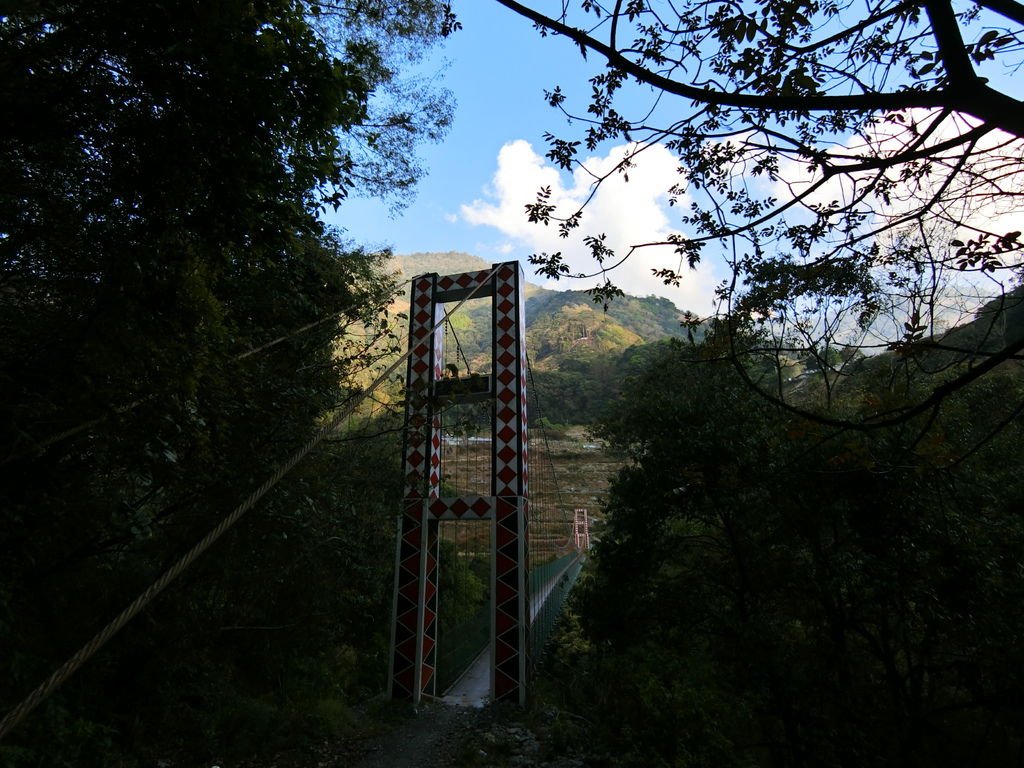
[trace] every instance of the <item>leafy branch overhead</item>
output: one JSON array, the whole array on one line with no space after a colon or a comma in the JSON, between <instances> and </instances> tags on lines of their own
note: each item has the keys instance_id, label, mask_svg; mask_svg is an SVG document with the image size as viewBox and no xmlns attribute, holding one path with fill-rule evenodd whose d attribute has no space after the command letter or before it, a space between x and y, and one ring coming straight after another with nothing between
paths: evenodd
<instances>
[{"instance_id":1,"label":"leafy branch overhead","mask_svg":"<svg viewBox=\"0 0 1024 768\"><path fill-rule=\"evenodd\" d=\"M560 82L545 93L546 102L571 126L561 134L545 133L548 160L560 169L592 175L590 198L566 210L546 187L526 209L530 221L556 227L563 238L580 238L606 282L615 279L611 268L624 260L658 256L648 268L667 285L681 285L692 268L714 269L720 279L716 314L726 328L760 334L780 371L776 385L759 390L775 400L784 400L784 369L790 359L810 355L824 361L836 347L868 354L898 345L932 344L991 301L1007 298L1021 275L1020 209L1024 208L1024 111L1017 75L1024 62L1024 4L1010 0L983 0L955 5L949 0L877 0L853 7L830 0L579 0L560 4L557 12L538 2L495 0L531 22L553 45L562 38L585 53L595 72L588 82ZM654 146L674 154L678 180L663 192L675 217L672 231L622 244L601 239L602 223L587 219L588 205L610 179L623 180ZM534 255L538 270L551 277L580 277L586 270L570 270L562 253ZM586 157L616 144L619 161L596 168ZM843 378L840 368L821 365L826 391ZM1014 338L984 354L1011 360Z\"/></svg>"}]
</instances>

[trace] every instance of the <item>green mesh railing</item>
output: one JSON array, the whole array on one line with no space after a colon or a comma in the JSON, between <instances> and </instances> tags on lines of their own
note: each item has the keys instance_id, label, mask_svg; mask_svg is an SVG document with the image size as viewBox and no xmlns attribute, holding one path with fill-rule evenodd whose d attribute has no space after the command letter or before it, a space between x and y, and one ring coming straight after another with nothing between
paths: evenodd
<instances>
[{"instance_id":1,"label":"green mesh railing","mask_svg":"<svg viewBox=\"0 0 1024 768\"><path fill-rule=\"evenodd\" d=\"M538 566L530 571L531 610L534 614L530 629L530 645L533 664L539 660L566 598L579 575L583 559L578 553L574 552ZM486 647L489 643L491 606L488 601L470 618L440 635L438 639L437 674L437 691L441 694L446 693ZM535 607L536 601L545 598L539 609Z\"/></svg>"},{"instance_id":2,"label":"green mesh railing","mask_svg":"<svg viewBox=\"0 0 1024 768\"><path fill-rule=\"evenodd\" d=\"M438 637L437 674L437 691L442 694L448 690L484 649L489 642L491 605L486 601L473 616Z\"/></svg>"},{"instance_id":3,"label":"green mesh railing","mask_svg":"<svg viewBox=\"0 0 1024 768\"><path fill-rule=\"evenodd\" d=\"M558 558L532 568L530 572L531 585L531 589L535 589L534 585L539 585L544 583L557 574L566 569L568 565L574 558L578 557L578 553L574 552L570 553Z\"/></svg>"},{"instance_id":4,"label":"green mesh railing","mask_svg":"<svg viewBox=\"0 0 1024 768\"><path fill-rule=\"evenodd\" d=\"M542 658L545 646L566 599L574 584L582 567L583 559L579 553L573 552L569 554L533 569L530 574L531 592L531 604L543 600L539 608L532 608L534 615L530 627L531 664L535 664Z\"/></svg>"}]
</instances>

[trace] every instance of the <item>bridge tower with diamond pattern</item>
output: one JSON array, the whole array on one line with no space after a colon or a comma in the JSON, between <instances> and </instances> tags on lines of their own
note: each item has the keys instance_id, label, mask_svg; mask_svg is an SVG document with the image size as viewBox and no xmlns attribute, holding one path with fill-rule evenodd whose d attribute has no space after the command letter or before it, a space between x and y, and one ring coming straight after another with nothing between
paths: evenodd
<instances>
[{"instance_id":1,"label":"bridge tower with diamond pattern","mask_svg":"<svg viewBox=\"0 0 1024 768\"><path fill-rule=\"evenodd\" d=\"M492 557L490 659L492 700L525 703L529 663L528 462L525 328L523 274L518 262L505 262L486 270L446 276L431 274L414 277L411 290L404 450L405 495L398 533L389 682L389 697L419 702L423 696L437 696L437 637L439 526L441 520L478 520L490 523ZM441 406L470 399L493 399L490 496L441 497ZM444 306L468 298L492 298L493 373L461 391L443 378Z\"/></svg>"}]
</instances>

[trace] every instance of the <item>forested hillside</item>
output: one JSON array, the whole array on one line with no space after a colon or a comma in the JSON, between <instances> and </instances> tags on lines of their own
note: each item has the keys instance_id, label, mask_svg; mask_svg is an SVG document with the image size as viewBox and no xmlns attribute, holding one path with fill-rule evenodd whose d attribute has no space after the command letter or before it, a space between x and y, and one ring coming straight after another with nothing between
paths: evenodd
<instances>
[{"instance_id":1,"label":"forested hillside","mask_svg":"<svg viewBox=\"0 0 1024 768\"><path fill-rule=\"evenodd\" d=\"M625 295L615 299L606 310L586 292L574 290L555 291L527 282L525 306L529 355L534 379L545 406L544 417L554 424L591 424L619 391L625 378L636 372L636 361L653 353L643 347L673 337L686 337L686 330L681 326L682 312L667 299L651 296L643 298ZM473 371L490 371L490 299L472 301L451 320L451 331L445 343L450 347L457 345ZM398 255L392 263L404 279L427 272L446 274L489 269L489 262L468 254L451 252ZM408 309L400 300L393 308L398 313Z\"/></svg>"}]
</instances>

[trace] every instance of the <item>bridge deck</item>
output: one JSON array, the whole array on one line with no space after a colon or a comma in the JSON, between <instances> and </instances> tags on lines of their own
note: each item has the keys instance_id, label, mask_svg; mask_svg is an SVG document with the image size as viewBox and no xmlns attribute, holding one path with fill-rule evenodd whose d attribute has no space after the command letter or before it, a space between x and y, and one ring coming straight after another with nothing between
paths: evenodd
<instances>
[{"instance_id":1,"label":"bridge deck","mask_svg":"<svg viewBox=\"0 0 1024 768\"><path fill-rule=\"evenodd\" d=\"M490 696L490 644L488 644L467 669L456 681L440 700L445 703L457 706L480 708L485 706ZM562 576L578 565L579 559L569 562L566 567L552 576L540 588L531 606L531 623L535 620Z\"/></svg>"}]
</instances>

